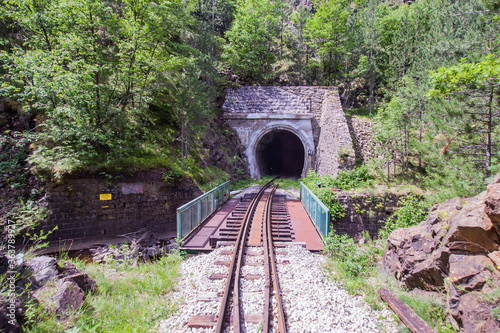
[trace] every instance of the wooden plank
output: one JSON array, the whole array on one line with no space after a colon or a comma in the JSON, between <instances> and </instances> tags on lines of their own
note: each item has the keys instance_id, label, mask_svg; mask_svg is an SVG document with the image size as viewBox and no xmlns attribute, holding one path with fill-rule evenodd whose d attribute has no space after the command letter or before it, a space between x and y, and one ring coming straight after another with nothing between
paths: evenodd
<instances>
[{"instance_id":1,"label":"wooden plank","mask_svg":"<svg viewBox=\"0 0 500 333\"><path fill-rule=\"evenodd\" d=\"M229 267L231 263L230 261L226 261L218 260L219 261L215 261L214 264L217 265L225 266Z\"/></svg>"},{"instance_id":2,"label":"wooden plank","mask_svg":"<svg viewBox=\"0 0 500 333\"><path fill-rule=\"evenodd\" d=\"M205 292L203 293L198 293L197 297L197 301L202 301L206 302L211 301L220 300L221 297L221 293L219 292Z\"/></svg>"},{"instance_id":3,"label":"wooden plank","mask_svg":"<svg viewBox=\"0 0 500 333\"><path fill-rule=\"evenodd\" d=\"M245 265L252 266L262 266L263 264L263 262L257 261L255 262L245 262Z\"/></svg>"},{"instance_id":4,"label":"wooden plank","mask_svg":"<svg viewBox=\"0 0 500 333\"><path fill-rule=\"evenodd\" d=\"M212 273L209 277L210 280L221 280L225 278L226 278L227 275L225 274L216 273Z\"/></svg>"},{"instance_id":5,"label":"wooden plank","mask_svg":"<svg viewBox=\"0 0 500 333\"><path fill-rule=\"evenodd\" d=\"M388 289L379 289L378 291L382 300L386 302L389 306L398 316L405 325L414 333L434 333L434 330L422 319L402 300L398 297L391 291Z\"/></svg>"},{"instance_id":6,"label":"wooden plank","mask_svg":"<svg viewBox=\"0 0 500 333\"><path fill-rule=\"evenodd\" d=\"M248 274L244 276L244 279L249 280L254 280L258 279L263 278L263 276L258 274Z\"/></svg>"},{"instance_id":7,"label":"wooden plank","mask_svg":"<svg viewBox=\"0 0 500 333\"><path fill-rule=\"evenodd\" d=\"M215 315L195 315L190 317L189 321L187 326L190 328L209 328L214 327L217 323L216 318L215 320Z\"/></svg>"}]
</instances>

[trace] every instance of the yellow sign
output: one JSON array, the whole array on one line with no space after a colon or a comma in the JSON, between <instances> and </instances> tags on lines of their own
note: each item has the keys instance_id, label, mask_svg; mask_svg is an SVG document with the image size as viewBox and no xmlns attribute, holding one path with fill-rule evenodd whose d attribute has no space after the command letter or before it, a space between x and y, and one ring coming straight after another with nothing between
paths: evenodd
<instances>
[{"instance_id":1,"label":"yellow sign","mask_svg":"<svg viewBox=\"0 0 500 333\"><path fill-rule=\"evenodd\" d=\"M100 200L112 200L112 195L111 193L108 193L104 194L100 194Z\"/></svg>"}]
</instances>

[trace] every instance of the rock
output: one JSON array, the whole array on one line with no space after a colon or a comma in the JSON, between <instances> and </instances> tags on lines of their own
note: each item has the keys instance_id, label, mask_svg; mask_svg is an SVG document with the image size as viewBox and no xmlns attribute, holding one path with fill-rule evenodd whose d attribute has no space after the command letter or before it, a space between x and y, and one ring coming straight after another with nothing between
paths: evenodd
<instances>
[{"instance_id":1,"label":"rock","mask_svg":"<svg viewBox=\"0 0 500 333\"><path fill-rule=\"evenodd\" d=\"M472 293L467 293L460 299L460 303L458 307L458 311L460 315L460 319L462 323L464 333L483 333L500 332L500 322L491 316L492 304L482 299L480 295Z\"/></svg>"},{"instance_id":2,"label":"rock","mask_svg":"<svg viewBox=\"0 0 500 333\"><path fill-rule=\"evenodd\" d=\"M485 212L485 208L486 192L483 192L469 201L458 214L450 218L449 230L443 240L443 244L452 250L461 250L473 253L486 253L498 250L500 242L499 237L491 221L487 216Z\"/></svg>"},{"instance_id":3,"label":"rock","mask_svg":"<svg viewBox=\"0 0 500 333\"><path fill-rule=\"evenodd\" d=\"M31 273L29 277L27 278L29 283L31 283L31 289L35 290L41 287L50 280L55 278L58 274L57 263L56 259L46 256L38 256L25 261L25 265L29 273Z\"/></svg>"},{"instance_id":4,"label":"rock","mask_svg":"<svg viewBox=\"0 0 500 333\"><path fill-rule=\"evenodd\" d=\"M493 262L498 269L500 269L500 251L496 251L488 254L488 256Z\"/></svg>"},{"instance_id":5,"label":"rock","mask_svg":"<svg viewBox=\"0 0 500 333\"><path fill-rule=\"evenodd\" d=\"M160 248L159 250L158 246L154 246L146 249L146 254L151 257L156 257L160 255L161 253Z\"/></svg>"},{"instance_id":6,"label":"rock","mask_svg":"<svg viewBox=\"0 0 500 333\"><path fill-rule=\"evenodd\" d=\"M444 284L444 280L448 272L448 263L449 253L447 248L441 248L434 252L433 252L431 257L423 261L416 264L411 272L401 280L409 289L418 288L430 291L439 291Z\"/></svg>"},{"instance_id":7,"label":"rock","mask_svg":"<svg viewBox=\"0 0 500 333\"><path fill-rule=\"evenodd\" d=\"M487 256L480 254L473 255L453 254L450 257L450 269L449 278L453 283L460 284L462 289L466 291L474 291L482 289L487 280L498 275L498 271L494 269L494 264ZM499 274L498 278L500 278Z\"/></svg>"},{"instance_id":8,"label":"rock","mask_svg":"<svg viewBox=\"0 0 500 333\"><path fill-rule=\"evenodd\" d=\"M77 269L75 265L68 261L65 261L64 266L59 268L59 273L60 277L64 277L79 273L80 271Z\"/></svg>"},{"instance_id":9,"label":"rock","mask_svg":"<svg viewBox=\"0 0 500 333\"><path fill-rule=\"evenodd\" d=\"M487 187L485 203L485 212L491 221L497 233L500 234L500 183L494 183Z\"/></svg>"},{"instance_id":10,"label":"rock","mask_svg":"<svg viewBox=\"0 0 500 333\"><path fill-rule=\"evenodd\" d=\"M22 310L21 301L17 298L12 300L12 303L7 297L0 296L0 332L14 332L12 333L22 332L19 322L21 322L23 313L22 314Z\"/></svg>"},{"instance_id":11,"label":"rock","mask_svg":"<svg viewBox=\"0 0 500 333\"><path fill-rule=\"evenodd\" d=\"M486 191L472 198L462 199L456 198L434 206L431 210L428 219L416 226L404 229L397 229L390 235L384 258L384 267L409 288L417 288L425 290L438 290L446 285L448 310L451 322L459 325L466 332L500 332L500 323L492 314L492 309L500 306L498 295L500 283L500 229L500 174L495 182L490 185Z\"/></svg>"},{"instance_id":12,"label":"rock","mask_svg":"<svg viewBox=\"0 0 500 333\"><path fill-rule=\"evenodd\" d=\"M397 229L389 236L387 248L385 252L383 261L385 269L391 271L397 279L404 283L411 289L417 287L428 290L434 290L443 284L443 276L446 276L447 262L441 262L437 264L433 264L434 256L442 256L445 261L445 255L441 252L430 257L429 256L437 247L430 231L429 231L436 219L431 218L420 225L404 229ZM435 282L440 284L432 286Z\"/></svg>"},{"instance_id":13,"label":"rock","mask_svg":"<svg viewBox=\"0 0 500 333\"><path fill-rule=\"evenodd\" d=\"M70 280L62 279L57 284L57 289L55 293L52 297L52 300L55 304L55 311L58 317L66 317L70 312L75 311L83 304L84 298L84 292L74 281Z\"/></svg>"},{"instance_id":14,"label":"rock","mask_svg":"<svg viewBox=\"0 0 500 333\"><path fill-rule=\"evenodd\" d=\"M72 281L77 284L80 289L82 289L85 294L86 295L90 293L91 292L96 292L97 290L97 283L85 273L83 272L78 272L78 273L71 275L67 276L60 281Z\"/></svg>"}]
</instances>

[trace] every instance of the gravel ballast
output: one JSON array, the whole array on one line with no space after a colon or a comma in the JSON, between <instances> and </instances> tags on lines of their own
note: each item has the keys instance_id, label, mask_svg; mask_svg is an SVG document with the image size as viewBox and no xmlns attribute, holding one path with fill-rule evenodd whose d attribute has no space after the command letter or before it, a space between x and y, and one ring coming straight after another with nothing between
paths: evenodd
<instances>
[{"instance_id":1,"label":"gravel ballast","mask_svg":"<svg viewBox=\"0 0 500 333\"><path fill-rule=\"evenodd\" d=\"M311 253L300 246L292 245L278 251L277 258L279 276L283 300L288 324L289 332L398 332L389 310L377 311L372 309L359 297L351 296L334 282L328 279L327 273L323 267L326 261L326 256ZM158 331L167 333L176 332L213 332L214 328L202 329L188 328L187 324L192 315L218 314L220 303L220 298L207 301L199 301L197 296L212 292L221 292L224 288L225 280L210 280L209 276L213 273L227 273L228 267L214 265L215 261L228 261L232 258L227 255L221 255L221 251L231 249L231 247L222 247L209 254L202 254L188 258L181 265L181 277L175 292L167 296L179 304L178 311L169 318L159 323ZM247 332L260 332L260 325L248 325ZM259 282L243 281L242 286L252 286ZM260 309L262 305L262 300L256 300L256 309ZM252 304L246 303L246 307L253 307Z\"/></svg>"}]
</instances>

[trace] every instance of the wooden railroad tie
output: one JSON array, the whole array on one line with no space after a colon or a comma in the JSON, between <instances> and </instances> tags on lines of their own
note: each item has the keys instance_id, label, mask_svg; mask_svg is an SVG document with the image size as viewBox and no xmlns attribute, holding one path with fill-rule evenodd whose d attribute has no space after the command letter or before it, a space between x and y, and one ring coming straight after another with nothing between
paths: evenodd
<instances>
[{"instance_id":1,"label":"wooden railroad tie","mask_svg":"<svg viewBox=\"0 0 500 333\"><path fill-rule=\"evenodd\" d=\"M379 289L378 291L382 300L388 304L391 309L395 312L403 323L414 333L434 333L434 330L410 308L407 304L388 289Z\"/></svg>"}]
</instances>

